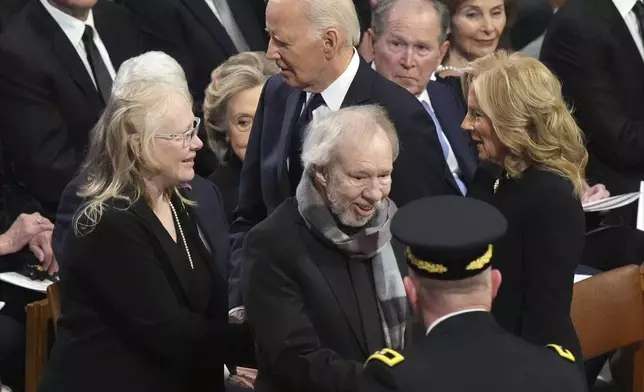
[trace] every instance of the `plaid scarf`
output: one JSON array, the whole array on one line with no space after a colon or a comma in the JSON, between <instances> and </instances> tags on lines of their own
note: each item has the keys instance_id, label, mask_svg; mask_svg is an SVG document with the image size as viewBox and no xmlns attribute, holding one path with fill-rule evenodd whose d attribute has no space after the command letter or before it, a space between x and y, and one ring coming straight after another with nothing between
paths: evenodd
<instances>
[{"instance_id":1,"label":"plaid scarf","mask_svg":"<svg viewBox=\"0 0 644 392\"><path fill-rule=\"evenodd\" d=\"M356 233L350 236L344 233L339 227L329 208L325 205L323 198L315 187L309 175L305 174L302 178L296 192L296 199L298 203L298 209L308 228L327 240L352 259L371 259L375 286L378 300L378 308L387 347L396 350L402 350L404 346L404 338L408 313L408 308L405 290L394 252L391 244L390 221L397 209L393 201L386 199L378 206L374 218Z\"/></svg>"}]
</instances>

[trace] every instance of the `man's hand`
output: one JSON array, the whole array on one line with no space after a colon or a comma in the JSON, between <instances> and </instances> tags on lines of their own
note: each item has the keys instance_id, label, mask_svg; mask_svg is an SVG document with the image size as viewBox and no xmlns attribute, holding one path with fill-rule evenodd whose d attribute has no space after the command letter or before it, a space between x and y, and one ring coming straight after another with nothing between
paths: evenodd
<instances>
[{"instance_id":1,"label":"man's hand","mask_svg":"<svg viewBox=\"0 0 644 392\"><path fill-rule=\"evenodd\" d=\"M253 389L255 380L257 375L257 370L249 368L237 367L236 370L237 374L233 375L229 378L227 382L234 385L244 388L248 388Z\"/></svg>"},{"instance_id":2,"label":"man's hand","mask_svg":"<svg viewBox=\"0 0 644 392\"><path fill-rule=\"evenodd\" d=\"M42 268L47 271L49 275L51 275L58 271L58 265L53 252L51 244L52 234L53 230L47 230L39 233L32 237L29 243L29 247L32 252L42 264Z\"/></svg>"},{"instance_id":3,"label":"man's hand","mask_svg":"<svg viewBox=\"0 0 644 392\"><path fill-rule=\"evenodd\" d=\"M604 199L610 197L610 193L603 184L597 184L588 188L584 193L582 197L582 202L587 203L595 201Z\"/></svg>"},{"instance_id":4,"label":"man's hand","mask_svg":"<svg viewBox=\"0 0 644 392\"><path fill-rule=\"evenodd\" d=\"M50 231L50 236L54 226L49 220L37 213L32 214L20 214L8 230L2 235L1 248L1 254L8 254L17 252L27 245L34 236L44 231Z\"/></svg>"}]
</instances>

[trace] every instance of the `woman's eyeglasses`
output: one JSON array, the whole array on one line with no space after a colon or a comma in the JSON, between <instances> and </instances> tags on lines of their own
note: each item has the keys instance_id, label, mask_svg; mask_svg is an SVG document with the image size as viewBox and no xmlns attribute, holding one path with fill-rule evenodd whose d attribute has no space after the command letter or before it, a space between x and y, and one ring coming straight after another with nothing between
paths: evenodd
<instances>
[{"instance_id":1,"label":"woman's eyeglasses","mask_svg":"<svg viewBox=\"0 0 644 392\"><path fill-rule=\"evenodd\" d=\"M183 133L175 134L161 134L155 135L155 138L159 138L167 140L175 140L182 141L183 148L188 147L193 138L197 135L199 127L201 120L200 118L195 117L194 121L190 129L189 129Z\"/></svg>"}]
</instances>

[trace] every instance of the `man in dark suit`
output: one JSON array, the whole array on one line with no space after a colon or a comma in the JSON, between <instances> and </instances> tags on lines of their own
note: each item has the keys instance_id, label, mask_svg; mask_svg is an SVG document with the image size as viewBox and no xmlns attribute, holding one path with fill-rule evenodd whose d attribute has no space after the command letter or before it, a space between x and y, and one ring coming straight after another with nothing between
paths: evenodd
<instances>
[{"instance_id":1,"label":"man in dark suit","mask_svg":"<svg viewBox=\"0 0 644 392\"><path fill-rule=\"evenodd\" d=\"M372 24L369 34L373 39L374 59L373 67L383 76L405 88L419 100L434 122L445 160L462 194L466 194L468 186L471 182L477 165L477 156L472 146L469 132L465 132L460 126L465 114L459 104L461 99L454 94L453 90L444 84L433 82L433 74L447 52L449 44L447 38L450 22L449 11L443 3L430 0L379 0L374 9Z\"/></svg>"},{"instance_id":2,"label":"man in dark suit","mask_svg":"<svg viewBox=\"0 0 644 392\"><path fill-rule=\"evenodd\" d=\"M563 392L584 392L586 388L574 362L578 360L570 351L554 343L547 346L553 351L531 344L507 332L497 324L490 312L493 300L501 283L501 272L492 269L494 243L505 234L507 224L502 214L489 204L474 199L447 196L418 200L402 208L394 217L391 228L393 236L407 246L407 261L411 272L404 282L408 297L414 309L423 319L427 330L424 339L402 354L392 350L384 350L373 355L367 361L364 383L361 390L365 392L392 391L418 392L423 391L448 391L459 392L484 391L513 392L517 391L534 392L548 391Z\"/></svg>"},{"instance_id":3,"label":"man in dark suit","mask_svg":"<svg viewBox=\"0 0 644 392\"><path fill-rule=\"evenodd\" d=\"M644 178L644 40L644 3L640 0L568 0L556 13L545 37L541 52L541 60L562 80L564 96L574 110L574 116L586 136L589 159L587 170L588 180L591 184L602 183L614 195L638 191ZM592 232L586 243L584 263L603 270L607 270L631 263L639 263L644 252L644 234L635 229L637 202L619 209L606 216L593 216L587 213L587 221ZM600 226L616 226L608 230Z\"/></svg>"},{"instance_id":4,"label":"man in dark suit","mask_svg":"<svg viewBox=\"0 0 644 392\"><path fill-rule=\"evenodd\" d=\"M184 68L195 104L195 113L201 116L204 92L209 83L212 71L231 56L246 51L266 51L268 40L265 30L265 0L120 0L132 13L140 27L147 50L157 50L165 52L175 58ZM197 153L196 168L198 174L208 177L217 166L217 158L211 150L206 147ZM208 145L203 122L198 135Z\"/></svg>"},{"instance_id":5,"label":"man in dark suit","mask_svg":"<svg viewBox=\"0 0 644 392\"><path fill-rule=\"evenodd\" d=\"M124 10L108 1L84 0L31 0L0 35L0 104L0 140L2 144L6 179L9 183L10 194L1 195L15 215L25 211L24 206L35 201L41 214L53 220L61 193L68 182L72 179L84 157L88 134L105 106L115 71L123 61L141 52L142 47L136 29Z\"/></svg>"},{"instance_id":6,"label":"man in dark suit","mask_svg":"<svg viewBox=\"0 0 644 392\"><path fill-rule=\"evenodd\" d=\"M243 287L248 321L254 333L258 360L258 374L255 390L259 392L297 392L301 391L340 392L356 391L362 372L362 364L371 351L387 347L401 350L408 343L411 327L408 322L409 310L401 277L406 273L403 249L390 241L389 222L397 207L387 198L391 187L391 173L399 148L395 129L384 110L374 105L345 108L314 118L306 134L302 154L304 172L294 198L288 198L265 220L250 231L244 245Z\"/></svg>"},{"instance_id":7,"label":"man in dark suit","mask_svg":"<svg viewBox=\"0 0 644 392\"><path fill-rule=\"evenodd\" d=\"M644 46L643 41L644 5L641 0L598 0L590 2L581 0L568 0L557 12L546 35L541 52L541 60L562 80L564 95L574 110L574 114L587 139L590 156L588 175L591 183L603 183L612 194L620 194L639 190L639 184L644 178L644 112L642 104L644 100ZM629 220L634 221L634 214Z\"/></svg>"},{"instance_id":8,"label":"man in dark suit","mask_svg":"<svg viewBox=\"0 0 644 392\"><path fill-rule=\"evenodd\" d=\"M271 39L267 56L276 61L282 73L270 79L264 87L252 128L241 178L239 204L235 213L236 219L231 228L232 251L230 285L232 306L240 305L239 286L239 268L242 262L241 246L246 232L269 215L283 200L293 195L302 174L300 159L301 135L310 119L327 112L354 105L378 104L384 107L395 126L401 142L401 153L394 168L391 198L400 205L419 197L431 194L458 193L459 189L445 164L434 126L419 102L403 89L379 75L366 63L362 61L354 48L360 37L359 25L354 6L350 0L270 0L267 7L267 28ZM316 3L332 1L329 15L314 15L320 8ZM333 21L322 28L319 21Z\"/></svg>"},{"instance_id":9,"label":"man in dark suit","mask_svg":"<svg viewBox=\"0 0 644 392\"><path fill-rule=\"evenodd\" d=\"M29 0L3 0L0 4L0 33L13 17L16 14L24 7Z\"/></svg>"}]
</instances>

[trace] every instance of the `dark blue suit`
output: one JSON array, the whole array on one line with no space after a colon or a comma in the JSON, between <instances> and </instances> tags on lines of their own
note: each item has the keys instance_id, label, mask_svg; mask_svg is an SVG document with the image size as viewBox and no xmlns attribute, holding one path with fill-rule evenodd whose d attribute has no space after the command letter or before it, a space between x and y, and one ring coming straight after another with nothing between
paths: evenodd
<instances>
[{"instance_id":1,"label":"dark blue suit","mask_svg":"<svg viewBox=\"0 0 644 392\"><path fill-rule=\"evenodd\" d=\"M462 104L462 97L456 96L457 92L447 84L432 81L428 84L427 89L432 105L444 133L450 144L454 154L458 162L461 173L460 179L469 187L472 181L478 162L477 154L473 147L470 134L461 128L461 124L466 114L466 109Z\"/></svg>"},{"instance_id":2,"label":"dark blue suit","mask_svg":"<svg viewBox=\"0 0 644 392\"><path fill-rule=\"evenodd\" d=\"M211 182L199 176L195 176L190 183L191 188L185 188L183 194L189 199L197 203L195 217L210 250L223 277L228 276L227 265L229 249L227 233L228 227L221 196L216 186ZM76 194L79 183L79 177L76 177L63 191L56 217L55 227L52 237L52 246L57 260L64 264L63 248L69 234L73 234L72 224L74 215L81 204L83 200Z\"/></svg>"},{"instance_id":3,"label":"dark blue suit","mask_svg":"<svg viewBox=\"0 0 644 392\"><path fill-rule=\"evenodd\" d=\"M231 272L229 284L231 306L241 305L240 280L241 263L243 258L241 250L245 234L254 226L265 218L292 194L286 161L289 155L291 134L300 114L304 100L302 91L286 85L280 75L271 78L264 87L256 113L243 166L238 205L235 215L235 220L231 227ZM397 130L400 143L400 154L394 166L392 188L390 196L399 206L423 196L443 194L461 194L445 162L432 120L418 101L404 89L376 73L367 63L362 61L341 106L346 107L358 105L378 104L386 109Z\"/></svg>"}]
</instances>

